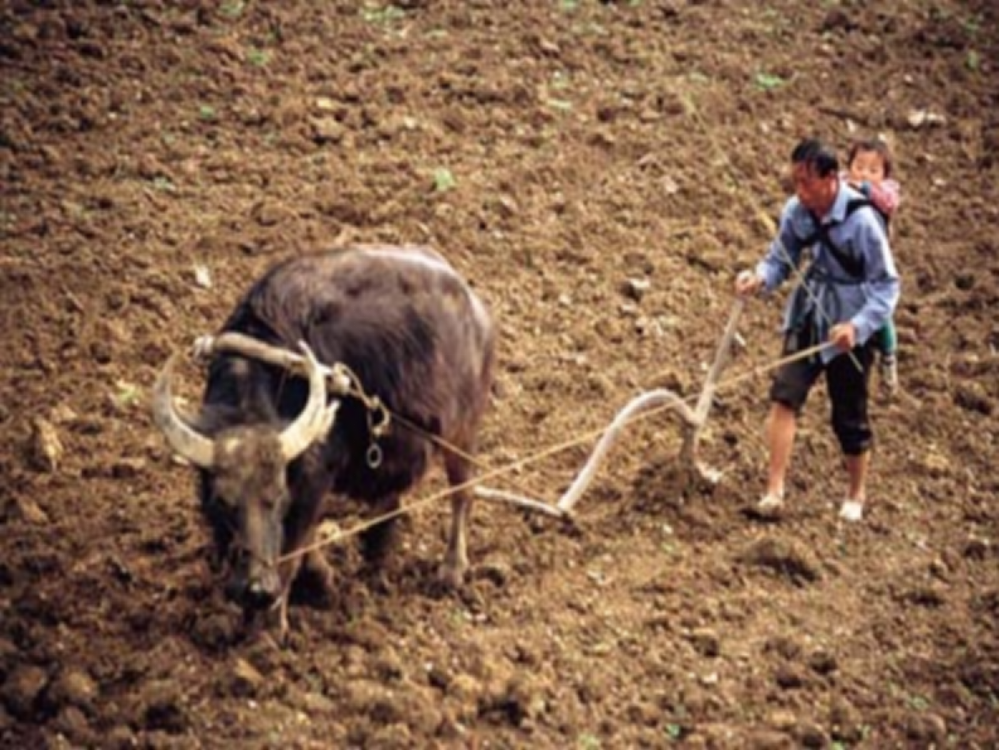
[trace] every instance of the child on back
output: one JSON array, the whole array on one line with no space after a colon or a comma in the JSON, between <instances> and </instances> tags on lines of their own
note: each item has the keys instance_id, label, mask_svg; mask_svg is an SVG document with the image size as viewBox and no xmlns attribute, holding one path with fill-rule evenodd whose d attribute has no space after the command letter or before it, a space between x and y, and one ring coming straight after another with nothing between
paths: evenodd
<instances>
[{"instance_id":1,"label":"child on back","mask_svg":"<svg viewBox=\"0 0 999 750\"><path fill-rule=\"evenodd\" d=\"M892 218L900 203L900 184L892 178L893 162L888 145L880 139L854 141L849 150L846 181L868 198L884 221L886 232L890 232ZM885 326L877 333L879 348L881 352L880 369L882 387L890 395L896 393L898 386L897 359L897 335L893 320L889 319Z\"/></svg>"}]
</instances>

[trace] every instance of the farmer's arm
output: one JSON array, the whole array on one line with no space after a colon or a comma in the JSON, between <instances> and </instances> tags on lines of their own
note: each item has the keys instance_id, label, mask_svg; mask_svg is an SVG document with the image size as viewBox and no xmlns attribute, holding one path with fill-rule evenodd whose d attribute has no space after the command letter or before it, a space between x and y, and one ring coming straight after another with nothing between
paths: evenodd
<instances>
[{"instance_id":1,"label":"farmer's arm","mask_svg":"<svg viewBox=\"0 0 999 750\"><path fill-rule=\"evenodd\" d=\"M752 294L761 290L768 293L776 289L789 275L793 266L797 264L802 250L800 240L792 228L792 220L797 202L797 198L793 198L786 203L782 213L777 234L772 241L764 257L757 265L754 271L748 271L740 274L736 284L736 291L741 294Z\"/></svg>"},{"instance_id":2,"label":"farmer's arm","mask_svg":"<svg viewBox=\"0 0 999 750\"><path fill-rule=\"evenodd\" d=\"M860 224L854 237L855 249L863 256L867 291L865 304L850 320L856 331L857 341L864 341L885 325L893 313L900 295L900 281L886 234L878 221L872 215Z\"/></svg>"}]
</instances>

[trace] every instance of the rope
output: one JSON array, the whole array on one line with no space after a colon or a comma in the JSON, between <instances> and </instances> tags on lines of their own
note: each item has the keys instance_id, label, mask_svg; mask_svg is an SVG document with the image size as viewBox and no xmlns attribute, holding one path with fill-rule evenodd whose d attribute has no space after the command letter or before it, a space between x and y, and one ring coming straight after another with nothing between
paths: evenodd
<instances>
[{"instance_id":1,"label":"rope","mask_svg":"<svg viewBox=\"0 0 999 750\"><path fill-rule=\"evenodd\" d=\"M445 449L467 458L486 470L484 474L405 506L360 523L350 528L281 556L276 562L280 564L359 534L379 524L412 512L469 488L481 482L527 466L601 436L610 428L604 427L584 433L532 455L501 467L492 469L435 435L429 433L395 414L390 414L393 418ZM748 379L776 369L792 362L812 356L832 344L826 342L778 359L774 362L755 367L735 377L724 380L717 384L718 389L736 385ZM650 409L625 419L624 423L630 424L694 401L696 397L691 397Z\"/></svg>"}]
</instances>

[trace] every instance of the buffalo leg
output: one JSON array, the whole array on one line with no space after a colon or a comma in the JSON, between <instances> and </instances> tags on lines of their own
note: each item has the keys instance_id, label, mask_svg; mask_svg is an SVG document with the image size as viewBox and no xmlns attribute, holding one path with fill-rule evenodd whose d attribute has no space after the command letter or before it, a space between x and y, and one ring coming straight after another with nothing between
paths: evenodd
<instances>
[{"instance_id":1,"label":"buffalo leg","mask_svg":"<svg viewBox=\"0 0 999 750\"><path fill-rule=\"evenodd\" d=\"M334 573L324 554L323 548L315 548L305 553L298 570L289 583L294 589L296 597L303 597L310 605L322 608L327 607L333 602L334 592ZM302 547L307 548L312 546L315 542L315 533L311 532L303 541Z\"/></svg>"},{"instance_id":2,"label":"buffalo leg","mask_svg":"<svg viewBox=\"0 0 999 750\"><path fill-rule=\"evenodd\" d=\"M316 604L323 605L329 604L333 597L333 572L325 557L323 547L315 547L317 534L324 510L323 498L328 481L317 474L297 475L295 489L300 499L286 520L285 535L285 555L292 555L281 567L286 604L293 584L296 588L296 594L303 593Z\"/></svg>"},{"instance_id":3,"label":"buffalo leg","mask_svg":"<svg viewBox=\"0 0 999 750\"><path fill-rule=\"evenodd\" d=\"M313 587L324 596L329 596L333 590L333 571L321 549L317 549L309 552L306 557L300 577L304 575L308 577L310 587Z\"/></svg>"},{"instance_id":4,"label":"buffalo leg","mask_svg":"<svg viewBox=\"0 0 999 750\"><path fill-rule=\"evenodd\" d=\"M287 641L287 636L289 631L288 608L290 601L291 587L301 568L301 557L296 557L282 565L282 584L280 596L270 612L272 621L276 618L279 644L285 645Z\"/></svg>"},{"instance_id":5,"label":"buffalo leg","mask_svg":"<svg viewBox=\"0 0 999 750\"><path fill-rule=\"evenodd\" d=\"M371 567L380 567L386 560L392 548L396 535L397 520L396 515L378 523L362 532L360 537L362 554L366 563ZM373 506L377 517L396 513L400 507L400 494L391 494L379 499Z\"/></svg>"},{"instance_id":6,"label":"buffalo leg","mask_svg":"<svg viewBox=\"0 0 999 750\"><path fill-rule=\"evenodd\" d=\"M457 488L452 495L452 509L451 524L444 561L440 569L439 575L443 584L452 588L459 588L463 582L468 567L467 544L467 532L472 504L472 496L470 490L466 485L471 477L471 469L467 460L456 454L448 454L445 459L445 469L451 489Z\"/></svg>"}]
</instances>

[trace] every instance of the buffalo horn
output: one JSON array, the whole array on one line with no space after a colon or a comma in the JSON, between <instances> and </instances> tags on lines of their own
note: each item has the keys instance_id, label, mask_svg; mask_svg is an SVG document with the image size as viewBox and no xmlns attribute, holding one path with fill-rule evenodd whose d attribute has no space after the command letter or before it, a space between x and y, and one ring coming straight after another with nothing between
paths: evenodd
<instances>
[{"instance_id":1,"label":"buffalo horn","mask_svg":"<svg viewBox=\"0 0 999 750\"><path fill-rule=\"evenodd\" d=\"M211 469L214 461L214 446L212 441L191 428L179 415L174 406L170 384L173 368L177 355L173 354L159 374L154 386L153 401L153 416L156 424L164 434L170 446L176 453L195 465L205 469Z\"/></svg>"},{"instance_id":2,"label":"buffalo horn","mask_svg":"<svg viewBox=\"0 0 999 750\"><path fill-rule=\"evenodd\" d=\"M309 396L305 408L295 421L282 432L280 439L282 454L286 462L291 462L300 455L329 428L333 413L327 410L326 400L327 396L324 370L307 345L302 341L300 345L305 355L303 359L309 383ZM330 408L335 411L336 403Z\"/></svg>"}]
</instances>

